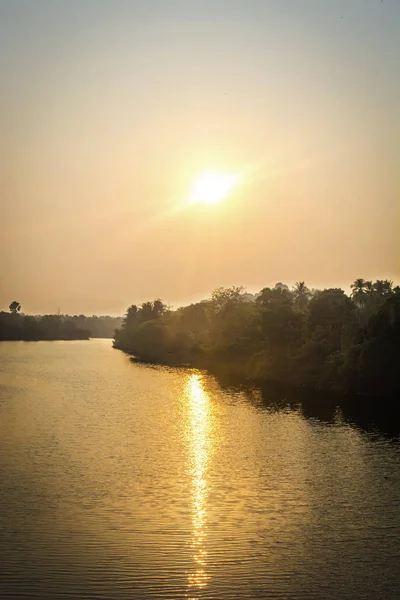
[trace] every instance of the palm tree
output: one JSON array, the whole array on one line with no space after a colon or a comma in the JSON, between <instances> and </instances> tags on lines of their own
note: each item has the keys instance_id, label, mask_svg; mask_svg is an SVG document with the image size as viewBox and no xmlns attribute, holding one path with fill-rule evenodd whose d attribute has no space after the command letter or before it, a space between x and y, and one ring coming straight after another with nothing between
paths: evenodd
<instances>
[{"instance_id":1,"label":"palm tree","mask_svg":"<svg viewBox=\"0 0 400 600\"><path fill-rule=\"evenodd\" d=\"M363 278L359 278L355 280L353 284L351 284L352 291L351 295L355 303L361 306L364 304L364 298L366 286L367 283Z\"/></svg>"},{"instance_id":2,"label":"palm tree","mask_svg":"<svg viewBox=\"0 0 400 600\"><path fill-rule=\"evenodd\" d=\"M364 286L367 293L369 293L373 291L373 285L372 281L366 281Z\"/></svg>"},{"instance_id":3,"label":"palm tree","mask_svg":"<svg viewBox=\"0 0 400 600\"><path fill-rule=\"evenodd\" d=\"M382 283L384 292L385 295L394 293L393 292L393 281L389 280L386 279L385 281L384 279Z\"/></svg>"},{"instance_id":4,"label":"palm tree","mask_svg":"<svg viewBox=\"0 0 400 600\"><path fill-rule=\"evenodd\" d=\"M295 306L299 312L303 312L307 309L309 301L310 294L310 290L306 286L304 281L296 282L293 289L294 298Z\"/></svg>"},{"instance_id":5,"label":"palm tree","mask_svg":"<svg viewBox=\"0 0 400 600\"><path fill-rule=\"evenodd\" d=\"M385 293L386 289L386 285L384 280L376 280L376 281L373 285L374 290L379 296L383 296Z\"/></svg>"}]
</instances>

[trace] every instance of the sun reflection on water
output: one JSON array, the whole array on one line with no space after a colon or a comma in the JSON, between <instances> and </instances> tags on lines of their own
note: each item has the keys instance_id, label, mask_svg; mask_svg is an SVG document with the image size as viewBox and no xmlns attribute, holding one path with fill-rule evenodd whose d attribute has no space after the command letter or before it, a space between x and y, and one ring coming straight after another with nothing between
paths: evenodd
<instances>
[{"instance_id":1,"label":"sun reflection on water","mask_svg":"<svg viewBox=\"0 0 400 600\"><path fill-rule=\"evenodd\" d=\"M203 387L202 378L199 374L192 374L189 378L186 389L188 401L189 415L190 468L191 472L192 498L192 554L195 566L188 576L189 594L189 600L197 600L196 592L207 585L209 578L207 571L207 552L206 548L207 528L207 496L208 492L207 475L211 451L211 411L209 398Z\"/></svg>"}]
</instances>

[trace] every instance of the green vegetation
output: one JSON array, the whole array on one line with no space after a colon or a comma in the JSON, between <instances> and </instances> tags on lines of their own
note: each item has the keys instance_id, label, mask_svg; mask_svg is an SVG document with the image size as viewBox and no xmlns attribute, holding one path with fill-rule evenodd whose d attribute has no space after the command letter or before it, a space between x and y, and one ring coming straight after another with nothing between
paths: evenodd
<instances>
[{"instance_id":1,"label":"green vegetation","mask_svg":"<svg viewBox=\"0 0 400 600\"><path fill-rule=\"evenodd\" d=\"M297 282L292 291L281 283L272 288L265 288L253 297L240 287L215 289L210 299L172 311L160 300L145 303L138 307L133 305L128 309L121 327L115 331L114 347L132 354L140 360L171 365L190 365L232 375L256 382L283 382L288 385L328 390L341 393L392 394L400 392L400 287L393 288L391 281L367 282L358 278L352 286L352 296L337 288L311 292L303 282Z\"/></svg>"},{"instance_id":2,"label":"green vegetation","mask_svg":"<svg viewBox=\"0 0 400 600\"><path fill-rule=\"evenodd\" d=\"M58 315L31 316L22 314L20 302L14 301L9 306L10 312L0 312L0 340L23 340L27 341L50 340L67 340L88 339L92 337L113 337L115 328L121 326L122 319L118 317L102 316L93 316L87 317L83 315L76 316Z\"/></svg>"}]
</instances>

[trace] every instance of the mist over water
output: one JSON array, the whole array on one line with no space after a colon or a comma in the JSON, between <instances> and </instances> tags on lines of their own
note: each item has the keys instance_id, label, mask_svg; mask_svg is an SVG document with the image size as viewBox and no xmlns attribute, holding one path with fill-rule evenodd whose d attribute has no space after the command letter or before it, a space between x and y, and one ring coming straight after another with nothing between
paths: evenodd
<instances>
[{"instance_id":1,"label":"mist over water","mask_svg":"<svg viewBox=\"0 0 400 600\"><path fill-rule=\"evenodd\" d=\"M398 598L400 591L398 560L400 553L400 438L334 406L321 414L315 402L295 402L269 397L267 391L233 388L200 371L147 366L132 363L127 355L112 349L110 339L73 342L0 342L0 500L1 598L168 599L290 598L328 600Z\"/></svg>"}]
</instances>

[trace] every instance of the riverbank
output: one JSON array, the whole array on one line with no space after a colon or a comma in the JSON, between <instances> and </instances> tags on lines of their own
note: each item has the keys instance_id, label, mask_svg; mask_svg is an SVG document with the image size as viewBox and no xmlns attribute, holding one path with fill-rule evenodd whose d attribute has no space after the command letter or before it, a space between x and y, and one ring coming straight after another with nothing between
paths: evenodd
<instances>
[{"instance_id":1,"label":"riverbank","mask_svg":"<svg viewBox=\"0 0 400 600\"><path fill-rule=\"evenodd\" d=\"M293 385L288 382L268 381L261 379L252 379L244 374L243 368L229 368L225 365L209 365L209 369L203 365L160 361L156 361L130 356L130 360L133 364L146 365L150 367L165 367L185 370L191 368L203 373L205 377L212 375L216 380L221 388L228 393L243 393L250 398L255 398L264 406L274 410L294 411L298 410L308 419L317 419L324 422L334 424L341 420L352 422L361 429L368 431L380 430L391 436L396 436L400 434L400 404L397 397L389 395L319 388L303 385Z\"/></svg>"},{"instance_id":2,"label":"riverbank","mask_svg":"<svg viewBox=\"0 0 400 600\"><path fill-rule=\"evenodd\" d=\"M91 338L112 338L114 334L115 329L123 323L121 318L105 316L100 317L94 316L87 317L84 315L48 315L38 316L26 315L16 312L0 312L0 341L30 341L87 340Z\"/></svg>"},{"instance_id":3,"label":"riverbank","mask_svg":"<svg viewBox=\"0 0 400 600\"><path fill-rule=\"evenodd\" d=\"M341 289L328 289L315 292L309 300L307 288L299 284L292 292L284 288L262 289L256 299L248 297L241 288L217 289L208 300L172 311L159 300L145 303L140 307L133 305L128 309L121 328L115 331L114 346L146 362L177 366L190 366L221 373L259 384L275 382L298 388L306 388L345 395L360 393L387 397L400 395L400 379L398 375L400 360L400 288L391 289L388 283L386 292L379 291L384 282L376 282L369 293L348 296Z\"/></svg>"}]
</instances>

